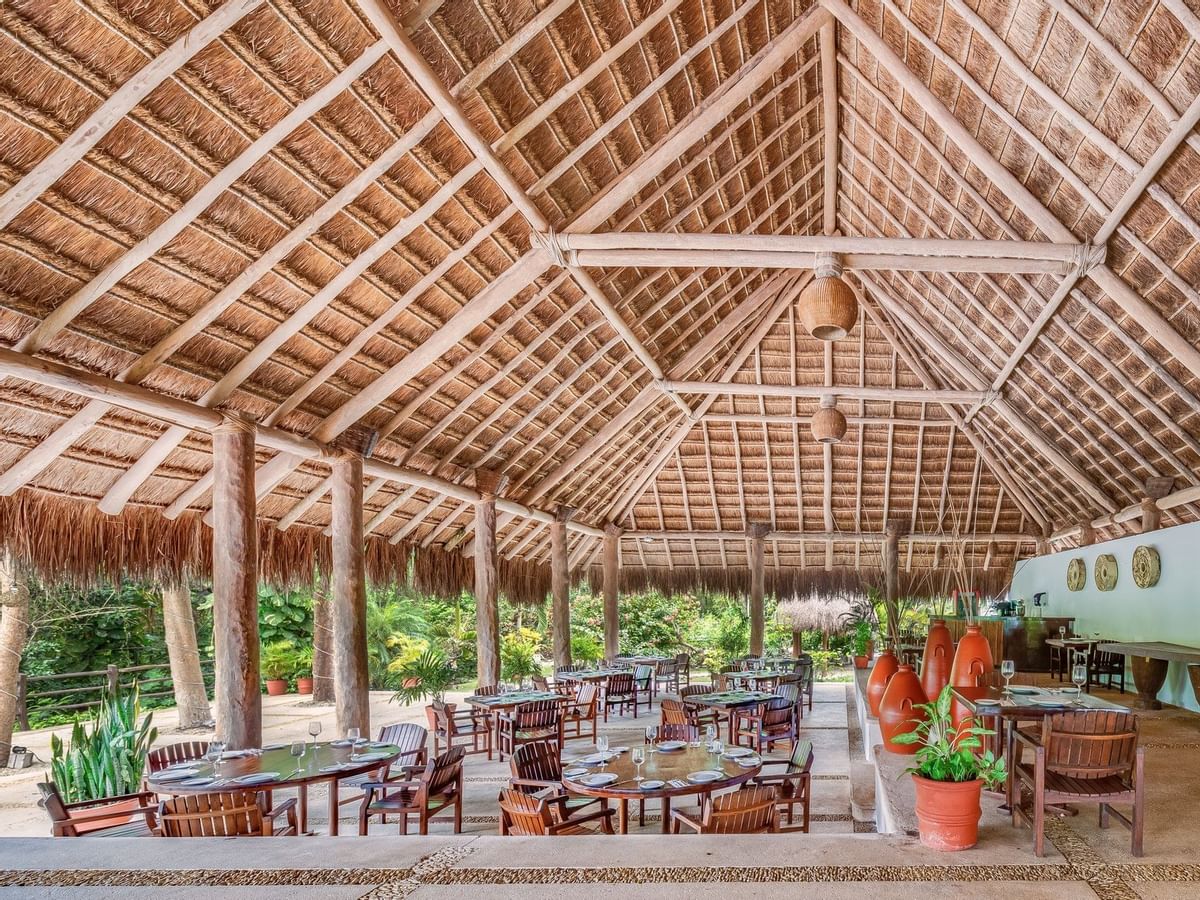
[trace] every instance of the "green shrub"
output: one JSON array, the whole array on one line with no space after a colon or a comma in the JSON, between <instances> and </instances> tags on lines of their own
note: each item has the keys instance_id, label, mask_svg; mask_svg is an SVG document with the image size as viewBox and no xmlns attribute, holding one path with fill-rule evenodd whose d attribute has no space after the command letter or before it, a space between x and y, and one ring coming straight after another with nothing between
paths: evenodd
<instances>
[{"instance_id":1,"label":"green shrub","mask_svg":"<svg viewBox=\"0 0 1200 900\"><path fill-rule=\"evenodd\" d=\"M459 680L457 670L442 654L435 650L427 650L402 662L398 656L391 666L392 674L398 686L391 700L407 703L415 703L426 699L437 700L444 700L445 692Z\"/></svg>"},{"instance_id":2,"label":"green shrub","mask_svg":"<svg viewBox=\"0 0 1200 900\"><path fill-rule=\"evenodd\" d=\"M572 632L571 645L572 660L577 663L592 663L603 659L604 649L603 644L589 634L577 632Z\"/></svg>"},{"instance_id":3,"label":"green shrub","mask_svg":"<svg viewBox=\"0 0 1200 900\"><path fill-rule=\"evenodd\" d=\"M151 725L152 714L148 713L138 722L141 710L137 687L127 694L108 693L93 713L90 731L81 720L76 720L67 745L56 735L51 736L50 777L66 802L86 801L127 794L140 790L148 752L158 733Z\"/></svg>"}]
</instances>

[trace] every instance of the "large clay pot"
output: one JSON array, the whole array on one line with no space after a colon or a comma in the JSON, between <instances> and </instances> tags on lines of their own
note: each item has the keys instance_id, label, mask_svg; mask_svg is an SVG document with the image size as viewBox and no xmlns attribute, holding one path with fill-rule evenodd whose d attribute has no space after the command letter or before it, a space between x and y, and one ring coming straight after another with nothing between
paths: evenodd
<instances>
[{"instance_id":1,"label":"large clay pot","mask_svg":"<svg viewBox=\"0 0 1200 900\"><path fill-rule=\"evenodd\" d=\"M878 718L880 711L880 704L888 682L898 669L898 662L891 649L887 649L878 656L869 676L867 684L867 697L871 716Z\"/></svg>"},{"instance_id":2,"label":"large clay pot","mask_svg":"<svg viewBox=\"0 0 1200 900\"><path fill-rule=\"evenodd\" d=\"M297 693L303 695L311 695L313 692L313 677L299 677L296 679L297 689Z\"/></svg>"},{"instance_id":3,"label":"large clay pot","mask_svg":"<svg viewBox=\"0 0 1200 900\"><path fill-rule=\"evenodd\" d=\"M932 619L930 623L929 631L925 645L920 680L927 699L932 700L939 696L943 688L949 683L951 667L955 651L953 639L944 619Z\"/></svg>"},{"instance_id":4,"label":"large clay pot","mask_svg":"<svg viewBox=\"0 0 1200 900\"><path fill-rule=\"evenodd\" d=\"M973 687L978 685L981 677L991 673L994 668L990 645L981 632L981 627L977 625L968 625L965 633L958 643L951 669L950 685L961 687ZM956 700L952 703L951 712L954 725L957 730L969 716L969 710Z\"/></svg>"},{"instance_id":5,"label":"large clay pot","mask_svg":"<svg viewBox=\"0 0 1200 900\"><path fill-rule=\"evenodd\" d=\"M966 850L977 844L979 820L981 816L981 794L983 782L979 779L968 782L938 782L914 775L913 780L916 792L916 812L921 843L929 848L941 851Z\"/></svg>"},{"instance_id":6,"label":"large clay pot","mask_svg":"<svg viewBox=\"0 0 1200 900\"><path fill-rule=\"evenodd\" d=\"M266 691L269 696L278 696L288 693L288 682L283 679L267 679L265 683L266 685Z\"/></svg>"},{"instance_id":7,"label":"large clay pot","mask_svg":"<svg viewBox=\"0 0 1200 900\"><path fill-rule=\"evenodd\" d=\"M913 706L928 702L920 681L911 665L901 664L896 672L888 682L880 703L879 722L885 749L895 753L908 755L915 754L918 748L917 744L897 744L893 742L895 737L912 731L923 717L922 711L914 711Z\"/></svg>"}]
</instances>

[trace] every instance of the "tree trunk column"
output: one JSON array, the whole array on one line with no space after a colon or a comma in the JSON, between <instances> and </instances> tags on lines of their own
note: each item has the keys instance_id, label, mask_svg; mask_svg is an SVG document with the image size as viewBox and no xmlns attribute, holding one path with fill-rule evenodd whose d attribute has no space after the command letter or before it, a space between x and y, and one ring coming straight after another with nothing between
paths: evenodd
<instances>
[{"instance_id":1,"label":"tree trunk column","mask_svg":"<svg viewBox=\"0 0 1200 900\"><path fill-rule=\"evenodd\" d=\"M898 649L899 637L898 631L899 627L898 602L899 539L903 528L898 522L889 522L885 530L884 551L885 583L885 605L888 624L889 640L893 650Z\"/></svg>"},{"instance_id":2,"label":"tree trunk column","mask_svg":"<svg viewBox=\"0 0 1200 900\"><path fill-rule=\"evenodd\" d=\"M329 580L327 576L319 576L314 592L313 617L313 703L333 703L335 699L333 679L333 645L332 602L329 592Z\"/></svg>"},{"instance_id":3,"label":"tree trunk column","mask_svg":"<svg viewBox=\"0 0 1200 900\"><path fill-rule=\"evenodd\" d=\"M498 560L496 542L496 498L503 479L496 473L479 469L475 474L476 488L482 496L475 509L475 589L477 620L477 674L479 687L493 686L499 683L500 676L498 591Z\"/></svg>"},{"instance_id":4,"label":"tree trunk column","mask_svg":"<svg viewBox=\"0 0 1200 900\"><path fill-rule=\"evenodd\" d=\"M556 669L572 664L569 596L570 582L567 546L567 523L575 510L565 507L559 507L551 524L552 629L554 665Z\"/></svg>"},{"instance_id":5,"label":"tree trunk column","mask_svg":"<svg viewBox=\"0 0 1200 900\"><path fill-rule=\"evenodd\" d=\"M1169 494L1174 488L1174 478L1170 476L1155 476L1146 480L1145 484L1146 498L1141 501L1141 532L1146 533L1161 528L1162 510L1156 502Z\"/></svg>"},{"instance_id":6,"label":"tree trunk column","mask_svg":"<svg viewBox=\"0 0 1200 900\"><path fill-rule=\"evenodd\" d=\"M764 605L765 583L765 539L771 527L766 523L753 523L748 526L747 533L750 538L750 573L751 579L749 613L750 620L749 651L751 656L758 657L763 654L765 630Z\"/></svg>"},{"instance_id":7,"label":"tree trunk column","mask_svg":"<svg viewBox=\"0 0 1200 900\"><path fill-rule=\"evenodd\" d=\"M345 454L333 462L331 475L333 560L331 617L333 626L332 669L337 735L344 738L350 728L358 728L364 737L370 734L369 682L367 658L365 569L363 523L363 459L358 454Z\"/></svg>"},{"instance_id":8,"label":"tree trunk column","mask_svg":"<svg viewBox=\"0 0 1200 900\"><path fill-rule=\"evenodd\" d=\"M213 522L213 623L216 678L215 697L217 733L231 749L262 746L257 582L256 500L254 486L255 464L255 428L251 422L231 415L213 431L214 477Z\"/></svg>"},{"instance_id":9,"label":"tree trunk column","mask_svg":"<svg viewBox=\"0 0 1200 900\"><path fill-rule=\"evenodd\" d=\"M19 665L28 634L29 598L27 586L17 573L11 556L5 552L0 558L0 663L0 767L7 767L10 759L12 738L17 714L17 697Z\"/></svg>"},{"instance_id":10,"label":"tree trunk column","mask_svg":"<svg viewBox=\"0 0 1200 900\"><path fill-rule=\"evenodd\" d=\"M190 592L186 580L163 586L162 596L164 629L174 694L181 729L197 728L205 725L212 715L201 668Z\"/></svg>"},{"instance_id":11,"label":"tree trunk column","mask_svg":"<svg viewBox=\"0 0 1200 900\"><path fill-rule=\"evenodd\" d=\"M618 595L620 574L619 555L619 544L622 530L614 525L610 525L605 528L605 535L603 539L603 604L604 654L605 658L611 660L620 653L620 636Z\"/></svg>"}]
</instances>

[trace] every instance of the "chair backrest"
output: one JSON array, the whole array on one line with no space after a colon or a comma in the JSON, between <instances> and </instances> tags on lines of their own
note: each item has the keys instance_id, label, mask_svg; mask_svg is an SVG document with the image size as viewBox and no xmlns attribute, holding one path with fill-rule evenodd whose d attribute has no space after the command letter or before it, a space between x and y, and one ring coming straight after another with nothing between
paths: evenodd
<instances>
[{"instance_id":1,"label":"chair backrest","mask_svg":"<svg viewBox=\"0 0 1200 900\"><path fill-rule=\"evenodd\" d=\"M658 736L660 741L675 740L694 742L699 740L699 730L697 726L687 723L670 722L662 724L659 728Z\"/></svg>"},{"instance_id":2,"label":"chair backrest","mask_svg":"<svg viewBox=\"0 0 1200 900\"><path fill-rule=\"evenodd\" d=\"M414 723L397 723L380 727L378 740L397 746L401 751L403 756L397 761L404 765L407 757L422 759L426 749L428 732L426 728Z\"/></svg>"},{"instance_id":3,"label":"chair backrest","mask_svg":"<svg viewBox=\"0 0 1200 900\"><path fill-rule=\"evenodd\" d=\"M509 833L522 836L540 836L549 834L552 823L551 814L546 802L518 789L501 789L499 800L502 815L507 819Z\"/></svg>"},{"instance_id":4,"label":"chair backrest","mask_svg":"<svg viewBox=\"0 0 1200 900\"><path fill-rule=\"evenodd\" d=\"M676 654L674 661L679 668L686 669L690 666L690 656L685 652L681 652Z\"/></svg>"},{"instance_id":5,"label":"chair backrest","mask_svg":"<svg viewBox=\"0 0 1200 900\"><path fill-rule=\"evenodd\" d=\"M430 760L420 778L425 789L427 797L434 797L443 794L456 785L461 775L465 750L461 747L455 747Z\"/></svg>"},{"instance_id":6,"label":"chair backrest","mask_svg":"<svg viewBox=\"0 0 1200 900\"><path fill-rule=\"evenodd\" d=\"M607 692L610 696L624 694L629 694L633 692L634 684L634 676L632 672L621 672L608 675L607 686Z\"/></svg>"},{"instance_id":7,"label":"chair backrest","mask_svg":"<svg viewBox=\"0 0 1200 900\"><path fill-rule=\"evenodd\" d=\"M771 786L757 786L721 795L706 804L702 820L702 833L714 833L741 834L772 832L777 831L777 790Z\"/></svg>"},{"instance_id":8,"label":"chair backrest","mask_svg":"<svg viewBox=\"0 0 1200 900\"><path fill-rule=\"evenodd\" d=\"M645 665L637 665L633 674L633 678L640 688L648 688L653 677L655 670L653 666Z\"/></svg>"},{"instance_id":9,"label":"chair backrest","mask_svg":"<svg viewBox=\"0 0 1200 900\"><path fill-rule=\"evenodd\" d=\"M517 730L526 730L551 727L557 727L561 718L561 704L555 700L540 700L523 703L516 707L514 718Z\"/></svg>"},{"instance_id":10,"label":"chair backrest","mask_svg":"<svg viewBox=\"0 0 1200 900\"><path fill-rule=\"evenodd\" d=\"M51 820L53 836L78 837L113 826L121 825L131 821L131 806L141 806L141 801L126 801L110 804L114 816L110 819L95 820L77 824L54 782L45 782L37 785L41 798L40 804L46 811ZM105 811L106 805L103 801L98 801L80 810L78 814L92 816Z\"/></svg>"},{"instance_id":11,"label":"chair backrest","mask_svg":"<svg viewBox=\"0 0 1200 900\"><path fill-rule=\"evenodd\" d=\"M680 696L684 698L704 694L712 693L715 687L711 684L693 684L681 687Z\"/></svg>"},{"instance_id":12,"label":"chair backrest","mask_svg":"<svg viewBox=\"0 0 1200 900\"><path fill-rule=\"evenodd\" d=\"M549 683L546 677L541 675L534 675L531 679L534 689L541 691L550 691Z\"/></svg>"},{"instance_id":13,"label":"chair backrest","mask_svg":"<svg viewBox=\"0 0 1200 900\"><path fill-rule=\"evenodd\" d=\"M47 782L36 785L42 798L41 803L49 816L53 825L61 825L69 820L70 816L56 784L52 782ZM67 830L73 835L75 830L71 828Z\"/></svg>"},{"instance_id":14,"label":"chair backrest","mask_svg":"<svg viewBox=\"0 0 1200 900\"><path fill-rule=\"evenodd\" d=\"M815 756L812 742L804 740L796 740L789 761L788 774L810 771Z\"/></svg>"},{"instance_id":15,"label":"chair backrest","mask_svg":"<svg viewBox=\"0 0 1200 900\"><path fill-rule=\"evenodd\" d=\"M656 678L672 678L677 674L678 666L674 660L659 663L656 668Z\"/></svg>"},{"instance_id":16,"label":"chair backrest","mask_svg":"<svg viewBox=\"0 0 1200 900\"><path fill-rule=\"evenodd\" d=\"M159 825L162 835L169 837L252 836L265 835L264 826L265 796L256 791L234 791L174 796L160 802L159 810Z\"/></svg>"},{"instance_id":17,"label":"chair backrest","mask_svg":"<svg viewBox=\"0 0 1200 900\"><path fill-rule=\"evenodd\" d=\"M776 698L765 702L761 717L762 728L764 732L778 731L790 727L793 717L794 701L790 701L784 698Z\"/></svg>"},{"instance_id":18,"label":"chair backrest","mask_svg":"<svg viewBox=\"0 0 1200 900\"><path fill-rule=\"evenodd\" d=\"M793 706L799 701L800 693L800 684L794 683L781 683L775 691L776 697L782 699L789 706Z\"/></svg>"},{"instance_id":19,"label":"chair backrest","mask_svg":"<svg viewBox=\"0 0 1200 900\"><path fill-rule=\"evenodd\" d=\"M484 685L478 687L474 692L476 696L497 696L504 693L499 685Z\"/></svg>"},{"instance_id":20,"label":"chair backrest","mask_svg":"<svg viewBox=\"0 0 1200 900\"><path fill-rule=\"evenodd\" d=\"M208 750L209 742L205 741L188 741L171 744L153 749L147 756L147 768L150 773L158 772L170 765L187 760L200 760Z\"/></svg>"},{"instance_id":21,"label":"chair backrest","mask_svg":"<svg viewBox=\"0 0 1200 900\"><path fill-rule=\"evenodd\" d=\"M549 741L535 741L518 745L510 758L510 768L513 778L528 780L551 781L560 781L562 777L562 765L559 752L555 745Z\"/></svg>"},{"instance_id":22,"label":"chair backrest","mask_svg":"<svg viewBox=\"0 0 1200 900\"><path fill-rule=\"evenodd\" d=\"M681 724L685 725L689 724L689 717L687 708L682 702L669 698L664 698L661 702L662 725Z\"/></svg>"},{"instance_id":23,"label":"chair backrest","mask_svg":"<svg viewBox=\"0 0 1200 900\"><path fill-rule=\"evenodd\" d=\"M430 705L433 709L437 730L446 735L453 735L455 731L453 719L453 707L441 700L433 699Z\"/></svg>"},{"instance_id":24,"label":"chair backrest","mask_svg":"<svg viewBox=\"0 0 1200 900\"><path fill-rule=\"evenodd\" d=\"M1140 723L1133 713L1104 710L1084 710L1057 714L1044 719L1042 741L1045 751L1047 771L1081 780L1098 779L1129 772L1135 763Z\"/></svg>"},{"instance_id":25,"label":"chair backrest","mask_svg":"<svg viewBox=\"0 0 1200 900\"><path fill-rule=\"evenodd\" d=\"M584 666L577 664L570 664L556 667L556 673L571 673L581 671L583 671Z\"/></svg>"},{"instance_id":26,"label":"chair backrest","mask_svg":"<svg viewBox=\"0 0 1200 900\"><path fill-rule=\"evenodd\" d=\"M598 686L590 681L581 685L575 699L576 706L575 715L581 715L585 718L590 718L595 714L596 704L598 693Z\"/></svg>"}]
</instances>

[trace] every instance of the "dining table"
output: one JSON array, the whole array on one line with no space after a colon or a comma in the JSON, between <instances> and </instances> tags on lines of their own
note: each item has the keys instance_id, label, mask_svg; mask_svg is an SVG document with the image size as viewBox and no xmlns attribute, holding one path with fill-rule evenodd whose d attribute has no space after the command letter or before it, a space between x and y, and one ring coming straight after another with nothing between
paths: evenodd
<instances>
[{"instance_id":1,"label":"dining table","mask_svg":"<svg viewBox=\"0 0 1200 900\"><path fill-rule=\"evenodd\" d=\"M1138 696L1137 704L1140 708L1152 710L1162 709L1162 703L1157 699L1157 695L1165 683L1169 662L1183 663L1187 668L1195 697L1200 701L1200 648L1158 641L1144 642L1109 642L1098 645L1100 650L1125 656L1131 667Z\"/></svg>"},{"instance_id":2,"label":"dining table","mask_svg":"<svg viewBox=\"0 0 1200 900\"><path fill-rule=\"evenodd\" d=\"M790 669L786 670L774 668L762 668L736 672L730 672L725 675L726 680L736 684L745 683L749 684L755 689L774 688L780 678L792 674Z\"/></svg>"},{"instance_id":3,"label":"dining table","mask_svg":"<svg viewBox=\"0 0 1200 900\"><path fill-rule=\"evenodd\" d=\"M755 706L777 697L774 693L758 690L728 690L724 691L689 696L683 699L684 704L704 707L729 713L728 738L730 745L735 741L735 719L734 710Z\"/></svg>"},{"instance_id":4,"label":"dining table","mask_svg":"<svg viewBox=\"0 0 1200 900\"><path fill-rule=\"evenodd\" d=\"M216 764L204 758L180 762L149 775L146 780L147 788L157 794L175 795L237 790L263 791L269 796L275 790L297 789L300 833L307 832L307 792L310 784L328 783L329 835L338 835L339 782L345 779L385 770L401 756L411 752L387 743L372 741L359 742L357 751L350 740L328 742L305 742L305 754L300 757L291 756L289 744L272 746L257 750L226 751Z\"/></svg>"},{"instance_id":5,"label":"dining table","mask_svg":"<svg viewBox=\"0 0 1200 900\"><path fill-rule=\"evenodd\" d=\"M611 675L628 672L628 669L606 668L596 668L580 670L572 672L566 671L556 673L555 677L556 681L579 681L586 682L591 681L598 682L607 680Z\"/></svg>"},{"instance_id":6,"label":"dining table","mask_svg":"<svg viewBox=\"0 0 1200 900\"><path fill-rule=\"evenodd\" d=\"M750 780L762 770L762 758L746 748L726 748L722 754L711 752L707 744L664 742L662 746L680 746L671 750L646 748L646 759L641 769L642 782L637 781L638 768L632 761L632 753L610 751L604 764L582 764L580 760L564 761L563 784L572 793L615 800L618 804L618 833L628 835L628 805L631 800L657 799L661 802L662 834L670 833L670 811L673 798L684 796L702 797L716 791L738 786ZM608 784L595 784L592 777L603 774L603 779L613 775Z\"/></svg>"},{"instance_id":7,"label":"dining table","mask_svg":"<svg viewBox=\"0 0 1200 900\"><path fill-rule=\"evenodd\" d=\"M465 698L465 702L477 708L490 712L502 712L513 709L525 703L550 700L567 706L573 699L555 691L525 690L517 690L491 695L470 695ZM492 716L494 732L493 746L499 747L501 727L500 716Z\"/></svg>"},{"instance_id":8,"label":"dining table","mask_svg":"<svg viewBox=\"0 0 1200 900\"><path fill-rule=\"evenodd\" d=\"M1074 654L1081 653L1090 660L1093 648L1100 642L1100 638L1089 638L1081 636L1066 636L1057 638L1047 638L1045 642L1046 646L1060 649L1066 654L1063 664L1058 673L1058 680L1062 682L1073 664Z\"/></svg>"}]
</instances>

